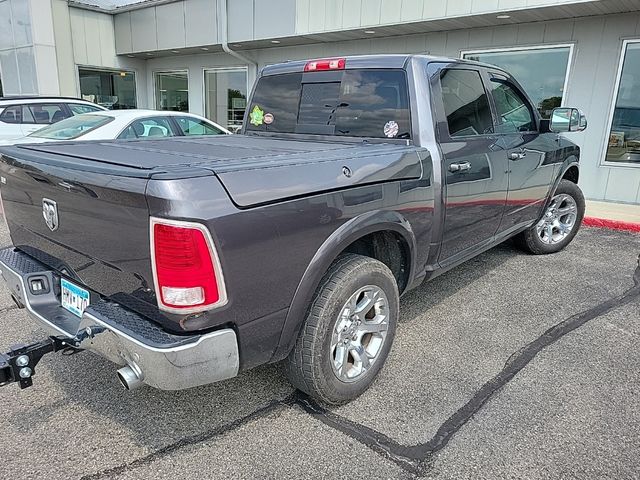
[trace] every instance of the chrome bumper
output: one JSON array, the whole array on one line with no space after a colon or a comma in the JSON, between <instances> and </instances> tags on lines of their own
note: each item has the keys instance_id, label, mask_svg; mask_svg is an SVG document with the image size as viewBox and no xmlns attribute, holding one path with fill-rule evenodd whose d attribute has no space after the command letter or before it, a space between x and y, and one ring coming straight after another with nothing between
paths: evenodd
<instances>
[{"instance_id":1,"label":"chrome bumper","mask_svg":"<svg viewBox=\"0 0 640 480\"><path fill-rule=\"evenodd\" d=\"M141 316L114 303L103 300L91 304L80 318L62 308L52 286L59 280L49 268L22 252L9 248L0 250L0 272L15 300L28 311L31 316L53 334L66 336L79 342L79 347L96 353L121 366L129 366L144 384L163 390L178 390L207 384L237 376L239 365L238 344L235 331L229 328L202 335L180 336L169 334ZM45 293L35 294L29 290L30 281L35 278L46 279L50 290Z\"/></svg>"}]
</instances>

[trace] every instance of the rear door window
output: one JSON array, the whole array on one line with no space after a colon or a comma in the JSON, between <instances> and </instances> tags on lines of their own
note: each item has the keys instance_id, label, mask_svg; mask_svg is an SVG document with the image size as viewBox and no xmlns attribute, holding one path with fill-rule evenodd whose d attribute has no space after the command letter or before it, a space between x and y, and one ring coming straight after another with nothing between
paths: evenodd
<instances>
[{"instance_id":1,"label":"rear door window","mask_svg":"<svg viewBox=\"0 0 640 480\"><path fill-rule=\"evenodd\" d=\"M24 121L23 123L32 123L48 125L49 124L55 123L68 117L68 116L64 111L63 106L59 104L31 104L26 106L30 113L33 122Z\"/></svg>"},{"instance_id":2,"label":"rear door window","mask_svg":"<svg viewBox=\"0 0 640 480\"><path fill-rule=\"evenodd\" d=\"M299 133L381 138L398 138L407 139L411 137L411 127L406 73L402 70L346 70L337 71L283 74L263 77L259 80L248 113L247 130L287 133Z\"/></svg>"},{"instance_id":3,"label":"rear door window","mask_svg":"<svg viewBox=\"0 0 640 480\"><path fill-rule=\"evenodd\" d=\"M487 95L479 72L474 70L456 69L446 69L441 72L440 81L444 111L447 121L448 130L451 137L475 136L493 133L493 122Z\"/></svg>"},{"instance_id":4,"label":"rear door window","mask_svg":"<svg viewBox=\"0 0 640 480\"><path fill-rule=\"evenodd\" d=\"M169 117L152 117L133 121L119 136L118 139L145 138L154 138L171 137L175 135L171 127Z\"/></svg>"}]
</instances>

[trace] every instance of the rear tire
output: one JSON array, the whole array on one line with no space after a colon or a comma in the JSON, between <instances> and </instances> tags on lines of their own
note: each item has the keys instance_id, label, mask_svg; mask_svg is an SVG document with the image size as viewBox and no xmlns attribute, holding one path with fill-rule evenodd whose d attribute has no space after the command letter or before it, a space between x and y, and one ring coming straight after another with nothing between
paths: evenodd
<instances>
[{"instance_id":1,"label":"rear tire","mask_svg":"<svg viewBox=\"0 0 640 480\"><path fill-rule=\"evenodd\" d=\"M550 203L547 207L543 216L535 225L516 236L515 241L520 248L535 255L555 253L565 248L573 239L577 233L584 217L585 205L584 197L578 185L564 178L559 184Z\"/></svg>"},{"instance_id":2,"label":"rear tire","mask_svg":"<svg viewBox=\"0 0 640 480\"><path fill-rule=\"evenodd\" d=\"M356 398L369 388L385 362L393 341L399 313L399 294L396 280L387 266L373 258L347 253L334 262L321 280L293 350L285 361L285 371L289 380L296 388L325 403L336 405L345 403Z\"/></svg>"}]
</instances>

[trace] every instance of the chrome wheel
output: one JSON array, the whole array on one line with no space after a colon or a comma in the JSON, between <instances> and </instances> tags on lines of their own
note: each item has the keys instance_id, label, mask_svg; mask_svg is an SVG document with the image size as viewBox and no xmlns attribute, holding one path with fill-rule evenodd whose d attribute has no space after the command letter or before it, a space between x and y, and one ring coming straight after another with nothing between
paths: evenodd
<instances>
[{"instance_id":1,"label":"chrome wheel","mask_svg":"<svg viewBox=\"0 0 640 480\"><path fill-rule=\"evenodd\" d=\"M576 202L570 195L564 194L560 194L553 197L543 217L536 226L537 232L543 243L548 244L555 244L561 242L567 237L574 227L576 222L578 212Z\"/></svg>"},{"instance_id":2,"label":"chrome wheel","mask_svg":"<svg viewBox=\"0 0 640 480\"><path fill-rule=\"evenodd\" d=\"M386 339L389 326L389 303L386 295L382 289L376 286L365 286L356 291L344 305L338 318L335 323L332 333L330 354L333 371L339 380L346 382L358 381L379 357Z\"/></svg>"}]
</instances>

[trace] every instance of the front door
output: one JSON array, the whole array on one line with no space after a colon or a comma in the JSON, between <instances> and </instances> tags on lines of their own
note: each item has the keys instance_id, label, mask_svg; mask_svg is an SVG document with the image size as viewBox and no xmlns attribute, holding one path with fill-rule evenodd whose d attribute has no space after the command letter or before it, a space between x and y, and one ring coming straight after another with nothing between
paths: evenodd
<instances>
[{"instance_id":1,"label":"front door","mask_svg":"<svg viewBox=\"0 0 640 480\"><path fill-rule=\"evenodd\" d=\"M494 132L494 124L487 95L480 72L468 67L443 69L440 74L439 93L434 92L435 98L441 97L441 102L437 102L438 117L447 120L439 123L438 130L443 160L443 181L445 205L444 228L439 260L443 266L457 261L493 239L501 220L507 197L507 160L504 150L497 145L498 138Z\"/></svg>"},{"instance_id":2,"label":"front door","mask_svg":"<svg viewBox=\"0 0 640 480\"><path fill-rule=\"evenodd\" d=\"M506 205L502 221L499 228L499 233L507 233L532 224L541 214L554 174L556 160L554 154L558 147L555 134L541 134L531 103L517 85L501 75L492 75L490 79L491 91L497 118L496 131L499 137L498 143L508 159L509 185Z\"/></svg>"}]
</instances>

